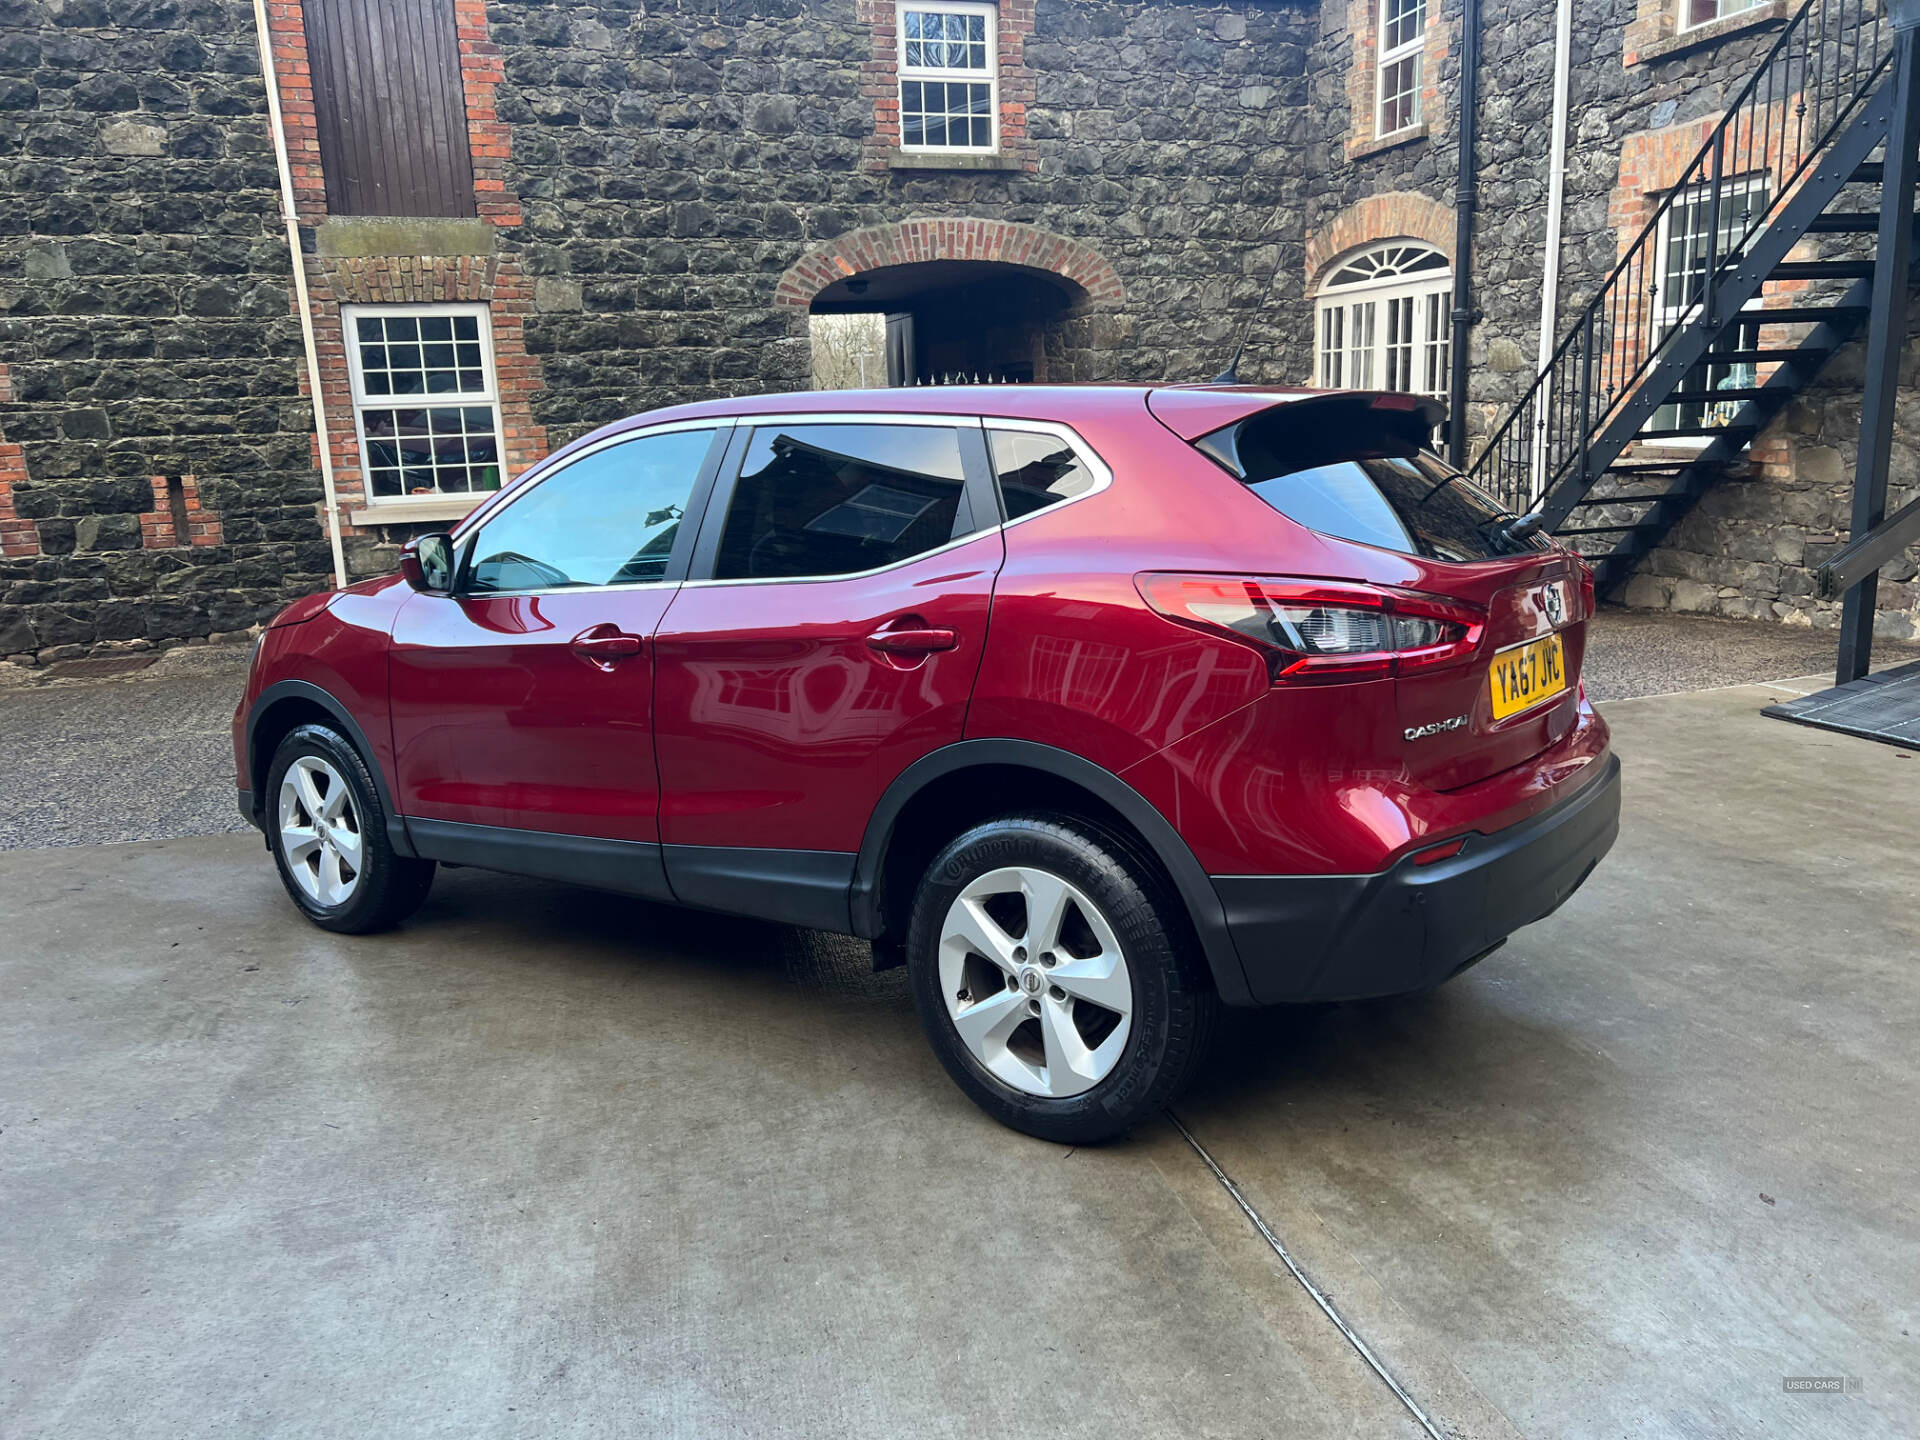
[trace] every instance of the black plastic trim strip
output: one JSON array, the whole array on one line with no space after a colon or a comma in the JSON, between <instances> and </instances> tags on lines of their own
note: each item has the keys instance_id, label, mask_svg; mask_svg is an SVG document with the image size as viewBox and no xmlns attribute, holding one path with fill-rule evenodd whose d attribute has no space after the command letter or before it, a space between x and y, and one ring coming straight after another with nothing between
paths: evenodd
<instances>
[{"instance_id":1,"label":"black plastic trim strip","mask_svg":"<svg viewBox=\"0 0 1920 1440\"><path fill-rule=\"evenodd\" d=\"M553 880L661 901L672 901L659 844L414 818L408 821L420 857L487 870Z\"/></svg>"},{"instance_id":2,"label":"black plastic trim strip","mask_svg":"<svg viewBox=\"0 0 1920 1440\"><path fill-rule=\"evenodd\" d=\"M1035 742L1009 739L962 740L923 757L900 774L882 795L870 819L853 871L850 904L853 933L873 940L883 934L880 887L885 857L899 815L917 792L930 783L958 771L981 766L1013 766L1049 774L1075 784L1119 813L1158 857L1185 903L1221 998L1230 1005L1256 1005L1220 899L1204 869L1172 825L1153 804L1114 773L1069 752Z\"/></svg>"},{"instance_id":3,"label":"black plastic trim strip","mask_svg":"<svg viewBox=\"0 0 1920 1440\"><path fill-rule=\"evenodd\" d=\"M841 933L854 933L849 911L849 889L856 857L850 852L666 844L662 848L666 872L675 899L690 906Z\"/></svg>"}]
</instances>

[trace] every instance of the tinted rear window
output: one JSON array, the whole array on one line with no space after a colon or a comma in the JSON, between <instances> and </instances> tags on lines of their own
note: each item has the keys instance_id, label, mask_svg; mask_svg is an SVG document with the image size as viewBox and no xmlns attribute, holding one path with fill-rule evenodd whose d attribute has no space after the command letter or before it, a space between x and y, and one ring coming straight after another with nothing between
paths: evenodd
<instances>
[{"instance_id":1,"label":"tinted rear window","mask_svg":"<svg viewBox=\"0 0 1920 1440\"><path fill-rule=\"evenodd\" d=\"M1417 412L1377 411L1366 398L1294 401L1201 438L1195 445L1231 471L1276 510L1304 526L1327 535L1443 561L1466 562L1545 549L1550 542L1536 536L1515 540L1504 529L1512 514L1423 445L1428 424Z\"/></svg>"}]
</instances>

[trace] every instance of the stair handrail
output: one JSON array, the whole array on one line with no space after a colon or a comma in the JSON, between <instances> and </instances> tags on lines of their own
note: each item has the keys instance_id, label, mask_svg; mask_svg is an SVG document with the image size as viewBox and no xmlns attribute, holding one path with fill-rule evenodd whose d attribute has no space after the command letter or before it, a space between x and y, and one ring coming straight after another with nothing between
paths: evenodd
<instances>
[{"instance_id":1,"label":"stair handrail","mask_svg":"<svg viewBox=\"0 0 1920 1440\"><path fill-rule=\"evenodd\" d=\"M1710 315L1722 271L1737 263L1745 247L1872 92L1891 60L1879 0L1806 0L1791 17L1676 183L1666 190L1653 213L1553 351L1550 360L1493 432L1468 471L1508 507L1524 513L1535 509L1576 463L1584 465L1587 449L1669 341L1700 314ZM1707 217L1702 235L1683 230L1682 284L1677 303L1657 304L1667 274L1658 266L1660 234L1689 196L1704 189ZM1755 211L1750 187L1738 234L1726 234L1721 209L1726 182L1751 176L1765 177L1765 204ZM1799 90L1779 88L1776 75L1790 83L1797 69ZM1739 129L1749 113L1761 117L1757 138L1753 122ZM1763 79L1768 89L1764 105L1755 105ZM1789 129L1796 149L1788 170ZM1818 136L1810 146L1802 143L1809 128Z\"/></svg>"}]
</instances>

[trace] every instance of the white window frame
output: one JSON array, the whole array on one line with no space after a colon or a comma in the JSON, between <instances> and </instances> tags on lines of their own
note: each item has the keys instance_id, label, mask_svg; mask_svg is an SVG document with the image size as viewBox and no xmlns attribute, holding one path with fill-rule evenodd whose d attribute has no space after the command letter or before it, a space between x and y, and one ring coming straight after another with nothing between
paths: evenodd
<instances>
[{"instance_id":1,"label":"white window frame","mask_svg":"<svg viewBox=\"0 0 1920 1440\"><path fill-rule=\"evenodd\" d=\"M1677 302L1669 299L1672 251L1672 224L1675 213L1704 213L1711 202L1712 184L1692 185L1661 214L1655 237L1657 263L1655 303L1650 307L1650 352L1662 343L1667 332L1694 316L1698 304L1683 297ZM1723 266L1730 257L1728 230L1734 218L1731 207L1756 194L1762 198L1762 214L1771 201L1775 178L1765 173L1723 177L1720 183L1722 211L1716 263ZM1680 406L1660 405L1646 423L1645 429L1669 428L1675 420L1686 418L1683 411L1700 405L1707 412L1695 423L1711 423L1719 406L1701 402L1686 402ZM1701 234L1684 236L1682 276L1690 275L1696 257L1704 269L1705 230ZM1668 436L1642 443L1662 448L1698 450L1713 442L1709 437ZM1765 298L1757 295L1743 304L1742 314L1764 312ZM1741 247L1751 243L1758 229L1751 222L1742 228ZM1746 370L1748 386L1760 384L1756 366L1731 367ZM1683 380L1712 366L1710 355ZM1728 401L1723 421L1740 407Z\"/></svg>"},{"instance_id":2,"label":"white window frame","mask_svg":"<svg viewBox=\"0 0 1920 1440\"><path fill-rule=\"evenodd\" d=\"M1703 28L1725 19L1757 9L1766 4L1768 0L1713 0L1714 13L1704 20L1694 21L1689 18L1693 0L1677 0L1678 11L1677 26L1679 34Z\"/></svg>"},{"instance_id":3,"label":"white window frame","mask_svg":"<svg viewBox=\"0 0 1920 1440\"><path fill-rule=\"evenodd\" d=\"M351 516L355 523L378 524L391 515L396 523L406 523L402 511L421 510L420 521L463 515L498 492L488 490L393 496L375 495L364 416L367 409L439 408L488 406L493 416L493 436L500 473L500 490L509 485L489 306L481 301L418 304L358 304L341 306L342 339L348 362L350 390L365 509ZM376 315L384 318L473 316L477 319L483 391L434 392L416 395L370 395L365 391L357 320Z\"/></svg>"},{"instance_id":4,"label":"white window frame","mask_svg":"<svg viewBox=\"0 0 1920 1440\"><path fill-rule=\"evenodd\" d=\"M1389 49L1388 28L1391 0L1378 0L1376 35L1377 56L1375 75L1375 139L1383 139L1415 129L1423 122L1424 52L1426 31L1431 19L1431 0L1415 0L1421 12L1411 38ZM1384 125L1387 101L1386 86L1388 70L1409 59L1413 61L1412 75L1413 85L1410 118L1402 125L1388 131Z\"/></svg>"},{"instance_id":5,"label":"white window frame","mask_svg":"<svg viewBox=\"0 0 1920 1440\"><path fill-rule=\"evenodd\" d=\"M1315 295L1315 380L1323 388L1381 390L1445 397L1449 389L1453 271L1449 265L1347 283L1324 282ZM1374 242L1344 257L1330 272L1335 276L1366 256L1392 250L1419 251L1438 256L1441 252L1420 240L1396 239Z\"/></svg>"},{"instance_id":6,"label":"white window frame","mask_svg":"<svg viewBox=\"0 0 1920 1440\"><path fill-rule=\"evenodd\" d=\"M940 155L997 154L1000 148L1000 88L997 5L976 0L899 0L896 11L897 78L895 91L900 132L899 147L903 153ZM910 82L987 84L989 91L990 142L984 146L909 144L905 141L905 105L901 87ZM906 17L909 11L965 14L984 16L987 66L984 71L915 66L907 64Z\"/></svg>"}]
</instances>

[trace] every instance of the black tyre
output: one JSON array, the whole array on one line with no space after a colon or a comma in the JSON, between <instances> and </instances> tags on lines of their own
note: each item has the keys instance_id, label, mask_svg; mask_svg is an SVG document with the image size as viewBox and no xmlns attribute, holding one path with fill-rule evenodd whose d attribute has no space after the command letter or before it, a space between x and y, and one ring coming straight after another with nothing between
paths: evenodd
<instances>
[{"instance_id":1,"label":"black tyre","mask_svg":"<svg viewBox=\"0 0 1920 1440\"><path fill-rule=\"evenodd\" d=\"M311 724L294 729L280 744L270 765L264 811L268 839L283 885L298 908L313 923L331 931L358 935L388 928L412 914L425 899L435 874L435 862L396 855L387 836L385 810L365 761L345 737L325 725Z\"/></svg>"},{"instance_id":2,"label":"black tyre","mask_svg":"<svg viewBox=\"0 0 1920 1440\"><path fill-rule=\"evenodd\" d=\"M1196 952L1184 911L1151 864L1123 837L1077 819L1034 813L980 823L954 840L931 862L913 906L907 948L911 985L921 1022L941 1062L964 1091L988 1113L1014 1129L1064 1144L1092 1143L1119 1135L1169 1102L1199 1068L1212 1033L1219 1002Z\"/></svg>"}]
</instances>

